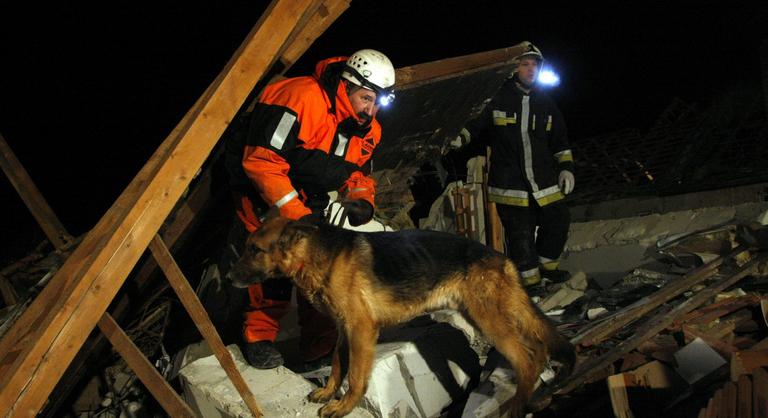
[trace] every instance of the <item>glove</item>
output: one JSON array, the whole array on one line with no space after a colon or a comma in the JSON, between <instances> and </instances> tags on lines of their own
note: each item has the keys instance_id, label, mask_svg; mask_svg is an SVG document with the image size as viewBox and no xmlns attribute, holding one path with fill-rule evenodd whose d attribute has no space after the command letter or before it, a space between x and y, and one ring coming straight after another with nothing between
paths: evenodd
<instances>
[{"instance_id":1,"label":"glove","mask_svg":"<svg viewBox=\"0 0 768 418\"><path fill-rule=\"evenodd\" d=\"M347 200L340 203L335 201L328 207L326 215L329 223L333 225L343 227L348 219L350 225L354 227L367 223L372 219L374 211L372 205L368 202L360 198L355 200Z\"/></svg>"},{"instance_id":2,"label":"glove","mask_svg":"<svg viewBox=\"0 0 768 418\"><path fill-rule=\"evenodd\" d=\"M566 196L572 192L575 185L575 178L572 172L566 170L562 170L559 175L558 183L560 188Z\"/></svg>"},{"instance_id":3,"label":"glove","mask_svg":"<svg viewBox=\"0 0 768 418\"><path fill-rule=\"evenodd\" d=\"M466 128L462 128L458 136L448 144L450 149L458 149L466 145L470 142L470 133Z\"/></svg>"}]
</instances>

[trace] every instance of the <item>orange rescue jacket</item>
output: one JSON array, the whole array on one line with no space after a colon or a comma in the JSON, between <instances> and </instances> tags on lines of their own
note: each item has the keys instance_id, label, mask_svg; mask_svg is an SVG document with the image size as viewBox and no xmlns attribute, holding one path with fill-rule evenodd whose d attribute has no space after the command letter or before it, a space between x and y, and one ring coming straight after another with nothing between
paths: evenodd
<instances>
[{"instance_id":1,"label":"orange rescue jacket","mask_svg":"<svg viewBox=\"0 0 768 418\"><path fill-rule=\"evenodd\" d=\"M242 168L268 206L277 206L282 216L297 219L312 212L309 201L316 197L327 204L327 192L337 190L350 199L363 199L374 205L375 181L369 177L371 155L381 137L381 126L374 117L368 125L360 126L339 76L347 57L335 57L318 62L313 76L297 77L274 83L266 87L251 115L242 156ZM255 230L259 225L244 219L249 230Z\"/></svg>"}]
</instances>

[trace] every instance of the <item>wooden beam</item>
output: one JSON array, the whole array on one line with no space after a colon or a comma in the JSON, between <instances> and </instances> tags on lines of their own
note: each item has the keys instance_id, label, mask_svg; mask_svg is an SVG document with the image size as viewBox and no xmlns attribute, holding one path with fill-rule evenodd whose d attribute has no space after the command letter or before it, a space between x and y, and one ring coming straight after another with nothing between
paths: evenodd
<instances>
[{"instance_id":1,"label":"wooden beam","mask_svg":"<svg viewBox=\"0 0 768 418\"><path fill-rule=\"evenodd\" d=\"M318 8L316 13L291 42L281 55L279 62L283 65L282 74L298 60L317 38L322 33L349 7L350 0L323 0L322 5Z\"/></svg>"},{"instance_id":2,"label":"wooden beam","mask_svg":"<svg viewBox=\"0 0 768 418\"><path fill-rule=\"evenodd\" d=\"M184 306L198 329L209 345L235 387L238 391L246 404L255 417L260 417L262 414L252 393L237 368L231 353L227 350L210 319L205 309L197 297L183 273L174 260L168 249L159 236L155 236L148 246Z\"/></svg>"},{"instance_id":3,"label":"wooden beam","mask_svg":"<svg viewBox=\"0 0 768 418\"><path fill-rule=\"evenodd\" d=\"M526 50L522 43L510 47L440 60L396 69L396 90L408 89L447 78L457 77L470 72L500 66L508 65L519 55Z\"/></svg>"},{"instance_id":4,"label":"wooden beam","mask_svg":"<svg viewBox=\"0 0 768 418\"><path fill-rule=\"evenodd\" d=\"M768 258L768 254L763 253L756 256L731 275L715 282L678 305L669 312L663 311L651 319L639 329L635 330L634 334L601 356L582 363L574 373L557 384L553 391L560 394L567 393L578 387L592 375L621 358L639 345L664 329L677 319L709 300L724 289L732 285L753 272L758 266Z\"/></svg>"},{"instance_id":5,"label":"wooden beam","mask_svg":"<svg viewBox=\"0 0 768 418\"><path fill-rule=\"evenodd\" d=\"M139 349L108 313L104 313L98 323L99 328L112 344L115 349L139 378L170 417L180 417L197 418L193 412L170 385L159 373L155 367L150 363Z\"/></svg>"},{"instance_id":6,"label":"wooden beam","mask_svg":"<svg viewBox=\"0 0 768 418\"><path fill-rule=\"evenodd\" d=\"M0 166L50 241L56 249L61 249L73 240L44 198L24 167L17 158L0 132Z\"/></svg>"},{"instance_id":7,"label":"wooden beam","mask_svg":"<svg viewBox=\"0 0 768 418\"><path fill-rule=\"evenodd\" d=\"M134 181L85 238L33 303L0 342L0 415L34 416L44 403L51 390L88 335L163 222L255 84L275 61L278 52L297 26L301 26L317 9L320 1L274 0L228 64L199 101L200 105L188 118L188 122L165 140L138 175L143 181Z\"/></svg>"}]
</instances>

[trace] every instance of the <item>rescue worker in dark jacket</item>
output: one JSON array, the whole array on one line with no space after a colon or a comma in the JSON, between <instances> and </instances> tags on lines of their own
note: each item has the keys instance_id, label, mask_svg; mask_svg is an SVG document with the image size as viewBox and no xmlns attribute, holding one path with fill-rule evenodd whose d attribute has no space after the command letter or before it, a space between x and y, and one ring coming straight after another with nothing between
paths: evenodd
<instances>
[{"instance_id":1,"label":"rescue worker in dark jacket","mask_svg":"<svg viewBox=\"0 0 768 418\"><path fill-rule=\"evenodd\" d=\"M329 202L329 192L336 191L344 198L338 204L345 215L333 217L357 227L371 220L374 213L375 181L369 176L371 169L371 156L381 137L381 127L375 116L381 104L386 105L394 96L395 71L390 61L383 53L365 48L347 57L329 58L318 63L313 76L289 78L266 87L239 134L235 134L227 144L226 161L238 216L247 232L253 232L261 226L260 217L267 207L277 207L282 216L294 219L306 217L322 217ZM250 302L244 325L245 355L251 365L258 368L272 368L283 364L282 356L273 345L279 330L279 321L290 309L291 283L285 280L275 280L251 286L248 290ZM297 294L301 330L300 353L306 363L329 357L333 350L337 335L334 322L314 309L301 295Z\"/></svg>"},{"instance_id":2,"label":"rescue worker in dark jacket","mask_svg":"<svg viewBox=\"0 0 768 418\"><path fill-rule=\"evenodd\" d=\"M551 98L537 89L536 82L543 60L541 52L532 44L528 43L526 51L518 57L519 65L511 78L501 87L479 117L469 123L462 133L464 141L473 141L473 148L478 149L476 141L491 148L488 184L488 199L495 203L504 228L507 253L516 264L526 285L534 285L541 282L542 267L544 276L564 278L557 269L560 255L566 242L571 217L563 200L574 188L573 157L569 145L563 116Z\"/></svg>"}]
</instances>

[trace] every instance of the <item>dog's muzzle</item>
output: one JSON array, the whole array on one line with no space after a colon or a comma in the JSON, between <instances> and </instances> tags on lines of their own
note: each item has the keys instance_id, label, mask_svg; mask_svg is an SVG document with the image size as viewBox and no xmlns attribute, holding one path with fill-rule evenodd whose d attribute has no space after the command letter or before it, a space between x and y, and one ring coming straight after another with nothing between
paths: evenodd
<instances>
[{"instance_id":1,"label":"dog's muzzle","mask_svg":"<svg viewBox=\"0 0 768 418\"><path fill-rule=\"evenodd\" d=\"M264 282L268 277L262 272L248 271L235 265L232 269L225 277L232 283L232 285L237 288L246 288L251 285Z\"/></svg>"}]
</instances>

